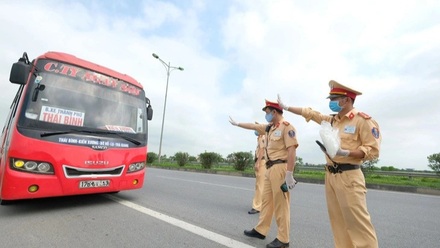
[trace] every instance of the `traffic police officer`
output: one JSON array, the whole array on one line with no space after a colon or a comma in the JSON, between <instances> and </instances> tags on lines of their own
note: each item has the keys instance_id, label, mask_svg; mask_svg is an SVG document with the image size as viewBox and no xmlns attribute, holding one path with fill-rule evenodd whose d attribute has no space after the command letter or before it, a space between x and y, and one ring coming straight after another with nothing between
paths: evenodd
<instances>
[{"instance_id":1,"label":"traffic police officer","mask_svg":"<svg viewBox=\"0 0 440 248\"><path fill-rule=\"evenodd\" d=\"M266 161L264 157L265 145L265 135L261 135L256 130L255 133L257 136L257 146L255 152L255 162L254 167L256 180L255 185L255 191L252 203L252 209L247 213L252 214L260 213L261 209L262 201L262 197L264 185L264 181L266 170ZM255 124L259 124L256 121Z\"/></svg>"},{"instance_id":2,"label":"traffic police officer","mask_svg":"<svg viewBox=\"0 0 440 248\"><path fill-rule=\"evenodd\" d=\"M381 138L378 123L365 113L357 111L353 106L356 96L363 94L335 81L329 81L330 91L328 98L330 99L329 108L338 114L332 115L324 115L309 108L290 107L284 104L278 96L278 102L285 110L304 117L307 122L312 120L320 125L323 120L331 123L333 128L338 129L341 140L341 145L333 159L327 158L325 185L326 196L328 212L334 237L334 246L338 248L374 248L378 247L377 237L367 208L365 179L360 167L363 161L377 159L379 155Z\"/></svg>"},{"instance_id":3,"label":"traffic police officer","mask_svg":"<svg viewBox=\"0 0 440 248\"><path fill-rule=\"evenodd\" d=\"M282 191L280 187L285 182L289 189L293 189L296 183L293 174L296 157L296 149L298 145L295 128L283 119L283 110L278 103L266 100L266 105L262 108L266 113L266 121L271 124L237 123L230 117L230 124L247 129L252 129L266 135L266 146L265 153L267 170L265 176L263 192L262 205L258 224L251 230L244 230L246 236L264 239L269 231L274 213L278 228L277 233L277 237L265 247L289 247L290 221L290 193Z\"/></svg>"}]
</instances>

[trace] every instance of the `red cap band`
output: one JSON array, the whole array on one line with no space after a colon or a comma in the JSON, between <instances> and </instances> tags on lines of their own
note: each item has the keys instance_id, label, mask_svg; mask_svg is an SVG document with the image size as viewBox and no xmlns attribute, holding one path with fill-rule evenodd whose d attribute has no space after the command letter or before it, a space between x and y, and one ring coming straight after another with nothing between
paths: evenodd
<instances>
[{"instance_id":1,"label":"red cap band","mask_svg":"<svg viewBox=\"0 0 440 248\"><path fill-rule=\"evenodd\" d=\"M355 99L357 94L353 92L349 91L345 89L339 88L332 88L329 94L332 95L342 95L350 97L350 98Z\"/></svg>"},{"instance_id":2,"label":"red cap band","mask_svg":"<svg viewBox=\"0 0 440 248\"><path fill-rule=\"evenodd\" d=\"M263 109L264 112L268 106L269 107L270 107L283 111L283 110L280 105L276 102L273 102L266 100L266 105Z\"/></svg>"}]
</instances>

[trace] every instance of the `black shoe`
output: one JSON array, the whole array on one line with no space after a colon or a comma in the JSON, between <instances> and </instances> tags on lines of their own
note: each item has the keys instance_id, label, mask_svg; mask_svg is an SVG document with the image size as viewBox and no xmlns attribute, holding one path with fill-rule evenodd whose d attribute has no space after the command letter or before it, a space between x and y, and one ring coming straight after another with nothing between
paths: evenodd
<instances>
[{"instance_id":1,"label":"black shoe","mask_svg":"<svg viewBox=\"0 0 440 248\"><path fill-rule=\"evenodd\" d=\"M254 229L250 230L245 230L244 233L246 236L251 237L262 239L265 239L265 236L261 234Z\"/></svg>"},{"instance_id":2,"label":"black shoe","mask_svg":"<svg viewBox=\"0 0 440 248\"><path fill-rule=\"evenodd\" d=\"M261 212L253 208L249 211L248 210L248 214L255 214Z\"/></svg>"},{"instance_id":3,"label":"black shoe","mask_svg":"<svg viewBox=\"0 0 440 248\"><path fill-rule=\"evenodd\" d=\"M268 248L285 248L289 247L289 243L286 243L280 242L277 238L274 240L265 247Z\"/></svg>"}]
</instances>

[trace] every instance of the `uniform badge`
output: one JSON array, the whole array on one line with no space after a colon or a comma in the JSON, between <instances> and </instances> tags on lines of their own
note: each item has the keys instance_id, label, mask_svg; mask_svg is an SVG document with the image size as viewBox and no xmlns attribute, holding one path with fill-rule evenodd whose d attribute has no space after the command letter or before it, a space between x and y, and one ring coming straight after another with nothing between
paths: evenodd
<instances>
[{"instance_id":1,"label":"uniform badge","mask_svg":"<svg viewBox=\"0 0 440 248\"><path fill-rule=\"evenodd\" d=\"M295 131L294 130L290 130L289 129L288 134L290 138L294 138L295 136Z\"/></svg>"},{"instance_id":2,"label":"uniform badge","mask_svg":"<svg viewBox=\"0 0 440 248\"><path fill-rule=\"evenodd\" d=\"M274 136L277 137L281 137L281 131L280 130L276 130L274 133Z\"/></svg>"},{"instance_id":3,"label":"uniform badge","mask_svg":"<svg viewBox=\"0 0 440 248\"><path fill-rule=\"evenodd\" d=\"M375 127L372 128L372 133L375 138L378 139L380 135L379 129Z\"/></svg>"},{"instance_id":4,"label":"uniform badge","mask_svg":"<svg viewBox=\"0 0 440 248\"><path fill-rule=\"evenodd\" d=\"M344 127L344 133L353 134L355 133L356 129L356 127L354 126L348 126L348 125Z\"/></svg>"}]
</instances>

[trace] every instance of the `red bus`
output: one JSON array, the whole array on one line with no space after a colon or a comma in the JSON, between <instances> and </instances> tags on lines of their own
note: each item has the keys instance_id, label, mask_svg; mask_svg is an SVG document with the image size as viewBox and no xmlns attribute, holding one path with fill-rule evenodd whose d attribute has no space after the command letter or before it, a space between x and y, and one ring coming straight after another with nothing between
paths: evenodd
<instances>
[{"instance_id":1,"label":"red bus","mask_svg":"<svg viewBox=\"0 0 440 248\"><path fill-rule=\"evenodd\" d=\"M129 76L65 53L55 52L48 52L30 61L26 53L11 67L10 82L19 85L4 126L0 142L0 203L4 204L12 200L113 192L142 188L144 181L147 151L148 129L148 121L152 119L153 111L149 100L146 96L141 84Z\"/></svg>"}]
</instances>

